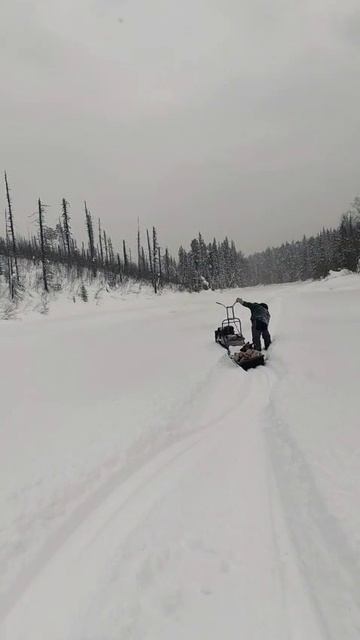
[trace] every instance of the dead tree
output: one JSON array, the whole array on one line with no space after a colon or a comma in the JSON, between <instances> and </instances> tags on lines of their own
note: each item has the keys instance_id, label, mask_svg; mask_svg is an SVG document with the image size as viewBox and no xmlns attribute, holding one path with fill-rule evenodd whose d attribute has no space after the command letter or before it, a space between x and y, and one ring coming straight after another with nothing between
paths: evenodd
<instances>
[{"instance_id":1,"label":"dead tree","mask_svg":"<svg viewBox=\"0 0 360 640\"><path fill-rule=\"evenodd\" d=\"M68 206L69 204L64 197L62 203L62 209L63 227L64 231L65 241L67 252L69 258L71 254L71 238L70 221L70 217L68 213Z\"/></svg>"},{"instance_id":2,"label":"dead tree","mask_svg":"<svg viewBox=\"0 0 360 640\"><path fill-rule=\"evenodd\" d=\"M123 240L123 252L124 266L124 270L126 274L128 271L128 257L127 253L126 244L125 240Z\"/></svg>"},{"instance_id":3,"label":"dead tree","mask_svg":"<svg viewBox=\"0 0 360 640\"><path fill-rule=\"evenodd\" d=\"M108 252L110 268L113 268L114 264L114 252L111 238L107 236L107 240Z\"/></svg>"},{"instance_id":4,"label":"dead tree","mask_svg":"<svg viewBox=\"0 0 360 640\"><path fill-rule=\"evenodd\" d=\"M8 206L8 216L10 236L11 243L12 249L12 256L14 263L17 283L19 283L19 274L17 256L17 248L15 235L14 228L14 222L12 208L12 204L10 196L10 192L6 172L4 173L5 177L6 195Z\"/></svg>"},{"instance_id":5,"label":"dead tree","mask_svg":"<svg viewBox=\"0 0 360 640\"><path fill-rule=\"evenodd\" d=\"M153 227L153 248L152 246L153 253L152 257L153 263L153 285L155 294L157 293L158 287L157 261L158 248L157 241L157 236L155 227Z\"/></svg>"},{"instance_id":6,"label":"dead tree","mask_svg":"<svg viewBox=\"0 0 360 640\"><path fill-rule=\"evenodd\" d=\"M57 228L59 239L59 251L64 253L65 256L67 251L67 247L64 229L62 223L61 217L59 217L59 220L56 228Z\"/></svg>"},{"instance_id":7,"label":"dead tree","mask_svg":"<svg viewBox=\"0 0 360 640\"><path fill-rule=\"evenodd\" d=\"M105 251L105 261L107 267L109 263L109 256L108 247L107 236L105 230L103 232L103 239Z\"/></svg>"},{"instance_id":8,"label":"dead tree","mask_svg":"<svg viewBox=\"0 0 360 640\"><path fill-rule=\"evenodd\" d=\"M101 265L105 264L104 263L104 257L103 250L102 237L101 226L100 217L98 220L99 245L100 249L100 255Z\"/></svg>"},{"instance_id":9,"label":"dead tree","mask_svg":"<svg viewBox=\"0 0 360 640\"><path fill-rule=\"evenodd\" d=\"M138 217L138 223L137 240L137 244L138 264L138 274L140 278L142 273L141 254L141 243L140 230L139 219Z\"/></svg>"},{"instance_id":10,"label":"dead tree","mask_svg":"<svg viewBox=\"0 0 360 640\"><path fill-rule=\"evenodd\" d=\"M144 248L142 246L141 251L141 255L142 271L142 275L144 275L147 271L147 266L145 254Z\"/></svg>"},{"instance_id":11,"label":"dead tree","mask_svg":"<svg viewBox=\"0 0 360 640\"><path fill-rule=\"evenodd\" d=\"M11 299L14 300L15 296L15 292L13 271L12 254L10 246L9 237L8 216L5 208L5 237L7 253L8 278L9 294Z\"/></svg>"},{"instance_id":12,"label":"dead tree","mask_svg":"<svg viewBox=\"0 0 360 640\"><path fill-rule=\"evenodd\" d=\"M44 290L48 293L49 290L48 287L47 268L46 263L46 248L45 244L44 223L44 210L40 198L38 200L38 210L39 220L40 238L41 258L42 266L43 280Z\"/></svg>"},{"instance_id":13,"label":"dead tree","mask_svg":"<svg viewBox=\"0 0 360 640\"><path fill-rule=\"evenodd\" d=\"M94 237L93 227L91 214L87 208L87 205L85 201L85 207L86 223L88 234L89 257L90 259L93 276L96 277L97 273L96 262L95 250Z\"/></svg>"},{"instance_id":14,"label":"dead tree","mask_svg":"<svg viewBox=\"0 0 360 640\"><path fill-rule=\"evenodd\" d=\"M121 283L122 281L122 273L121 262L119 253L117 253L117 261L118 267L119 279Z\"/></svg>"},{"instance_id":15,"label":"dead tree","mask_svg":"<svg viewBox=\"0 0 360 640\"><path fill-rule=\"evenodd\" d=\"M148 247L149 261L150 271L153 277L153 269L152 254L150 242L149 232L147 228L147 241Z\"/></svg>"},{"instance_id":16,"label":"dead tree","mask_svg":"<svg viewBox=\"0 0 360 640\"><path fill-rule=\"evenodd\" d=\"M166 281L169 282L170 280L170 262L168 248L166 248L165 253L165 273Z\"/></svg>"},{"instance_id":17,"label":"dead tree","mask_svg":"<svg viewBox=\"0 0 360 640\"><path fill-rule=\"evenodd\" d=\"M160 246L158 246L158 258L159 276L159 287L163 286L162 285L162 270L161 259L161 255Z\"/></svg>"}]
</instances>

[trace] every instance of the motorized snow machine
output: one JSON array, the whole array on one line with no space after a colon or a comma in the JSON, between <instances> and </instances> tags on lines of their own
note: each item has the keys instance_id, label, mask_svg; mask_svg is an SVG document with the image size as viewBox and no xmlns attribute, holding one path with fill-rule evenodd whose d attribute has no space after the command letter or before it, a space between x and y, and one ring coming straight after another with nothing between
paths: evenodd
<instances>
[{"instance_id":1,"label":"motorized snow machine","mask_svg":"<svg viewBox=\"0 0 360 640\"><path fill-rule=\"evenodd\" d=\"M235 316L234 305L226 305L216 302L226 309L226 317L222 322L221 326L215 330L215 342L219 344L226 349L230 358L239 366L246 370L265 364L264 355L259 351L255 349L251 343L245 341L242 331L241 319Z\"/></svg>"}]
</instances>

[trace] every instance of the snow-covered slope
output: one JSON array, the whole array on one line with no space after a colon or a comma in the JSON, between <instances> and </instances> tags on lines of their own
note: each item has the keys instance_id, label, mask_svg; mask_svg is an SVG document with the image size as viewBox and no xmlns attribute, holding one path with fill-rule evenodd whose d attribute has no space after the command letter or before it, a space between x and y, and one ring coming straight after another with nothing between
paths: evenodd
<instances>
[{"instance_id":1,"label":"snow-covered slope","mask_svg":"<svg viewBox=\"0 0 360 640\"><path fill-rule=\"evenodd\" d=\"M214 293L127 296L67 317L59 310L46 318L0 322L1 383L0 640L210 640L219 638L253 640L357 640L360 635L360 556L359 473L360 427L358 393L360 368L360 277L347 274L320 282ZM231 301L241 293L245 298L269 302L274 340L266 367L244 373L213 343L213 331L222 315L215 300ZM249 335L248 311L241 309L245 332Z\"/></svg>"},{"instance_id":2,"label":"snow-covered slope","mask_svg":"<svg viewBox=\"0 0 360 640\"><path fill-rule=\"evenodd\" d=\"M39 314L61 317L67 317L83 313L87 315L94 307L113 308L114 301L138 296L145 297L153 297L153 290L149 284L136 281L124 275L121 281L117 278L113 282L113 287L109 283L109 277L105 277L104 273L98 272L95 278L88 270L84 269L79 273L76 267L68 268L60 264L52 264L48 277L50 284L50 292L44 293L41 264L34 265L32 260L19 259L20 285L17 289L14 301L9 299L9 289L4 266L4 259L0 256L0 308L0 320L30 318L38 318Z\"/></svg>"}]
</instances>

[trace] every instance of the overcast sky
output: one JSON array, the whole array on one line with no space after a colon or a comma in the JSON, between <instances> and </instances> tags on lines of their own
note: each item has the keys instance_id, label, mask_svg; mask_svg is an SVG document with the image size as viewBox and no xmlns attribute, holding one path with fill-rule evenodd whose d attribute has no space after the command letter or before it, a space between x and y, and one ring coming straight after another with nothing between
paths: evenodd
<instances>
[{"instance_id":1,"label":"overcast sky","mask_svg":"<svg viewBox=\"0 0 360 640\"><path fill-rule=\"evenodd\" d=\"M85 197L95 218L100 215L116 246L122 237L135 237L138 216L143 226L157 225L162 245L168 244L172 249L188 242L200 229L207 239L229 235L245 253L313 233L324 225L334 225L360 189L360 0L108 0L0 0L1 93L0 108L0 166L7 171L12 188L17 229L27 229L39 195L48 205L48 222L55 222L63 195L70 201L74 230L81 234L84 226L82 204Z\"/></svg>"}]
</instances>

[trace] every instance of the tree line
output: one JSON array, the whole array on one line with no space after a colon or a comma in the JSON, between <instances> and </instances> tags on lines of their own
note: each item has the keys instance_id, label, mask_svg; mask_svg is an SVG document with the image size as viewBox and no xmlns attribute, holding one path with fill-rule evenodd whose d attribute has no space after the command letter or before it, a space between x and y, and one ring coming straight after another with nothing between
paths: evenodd
<instances>
[{"instance_id":1,"label":"tree line","mask_svg":"<svg viewBox=\"0 0 360 640\"><path fill-rule=\"evenodd\" d=\"M7 206L5 210L5 235L0 237L0 274L4 275L8 282L10 297L15 299L22 286L18 259L25 259L41 265L43 290L48 293L51 288L52 266L61 264L73 273L74 269L81 280L85 275L94 278L101 273L109 286L117 286L128 278L151 283L156 294L163 285L173 283L178 285L176 261L171 257L167 248L161 249L156 228L146 229L146 245L143 245L139 223L137 234L137 254L135 258L131 255L131 249L124 238L119 249L115 250L112 239L103 227L100 217L95 222L88 205L84 202L84 223L88 241L79 243L72 232L70 203L64 197L59 205L59 219L53 228L46 223L46 207L39 197L37 204L36 215L37 230L27 239L15 233L14 212L10 186L5 172L5 193Z\"/></svg>"},{"instance_id":2,"label":"tree line","mask_svg":"<svg viewBox=\"0 0 360 640\"><path fill-rule=\"evenodd\" d=\"M84 223L87 234L87 242L78 243L72 232L70 203L64 197L59 205L59 218L54 228L46 223L46 208L40 197L36 205L37 230L28 238L18 236L15 231L14 210L8 178L4 173L6 203L4 236L0 236L0 273L7 279L10 297L14 299L22 285L18 260L23 258L41 265L42 285L45 293L51 289L52 265L62 264L69 270L74 270L81 280L85 273L94 279L100 272L109 286L118 286L127 278L150 283L156 293L165 285L172 284L179 288L191 291L288 282L299 280L316 279L326 276L330 271L344 268L354 271L360 270L360 198L356 198L348 212L343 215L336 229L323 229L315 236L307 237L246 256L236 248L235 242L226 238L220 242L215 239L207 244L201 233L191 241L189 249L180 248L176 259L170 255L168 248L163 249L159 243L157 229L153 227L142 233L138 222L136 250L136 256L132 256L129 244L123 239L120 248L115 249L112 239L103 226L100 217L95 221L88 205L84 202Z\"/></svg>"}]
</instances>

